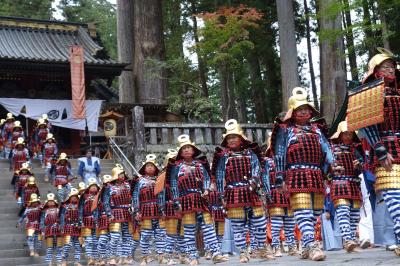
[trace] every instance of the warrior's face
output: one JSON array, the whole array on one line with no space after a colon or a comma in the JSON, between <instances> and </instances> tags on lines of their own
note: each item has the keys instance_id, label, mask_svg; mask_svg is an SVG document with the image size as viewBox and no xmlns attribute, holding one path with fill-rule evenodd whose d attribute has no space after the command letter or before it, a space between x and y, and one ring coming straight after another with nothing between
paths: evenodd
<instances>
[{"instance_id":1,"label":"warrior's face","mask_svg":"<svg viewBox=\"0 0 400 266\"><path fill-rule=\"evenodd\" d=\"M16 149L19 151L22 151L24 149L24 145L18 144L20 145L16 145Z\"/></svg>"},{"instance_id":2,"label":"warrior's face","mask_svg":"<svg viewBox=\"0 0 400 266\"><path fill-rule=\"evenodd\" d=\"M118 176L118 177L117 181L120 182L124 182L125 180L125 173L123 172L124 173L120 173Z\"/></svg>"},{"instance_id":3,"label":"warrior's face","mask_svg":"<svg viewBox=\"0 0 400 266\"><path fill-rule=\"evenodd\" d=\"M233 150L235 150L239 149L242 143L242 141L241 137L235 134L232 134L227 136L227 147Z\"/></svg>"},{"instance_id":4,"label":"warrior's face","mask_svg":"<svg viewBox=\"0 0 400 266\"><path fill-rule=\"evenodd\" d=\"M57 204L53 201L49 201L47 204L48 207L51 208L55 207L56 205Z\"/></svg>"},{"instance_id":5,"label":"warrior's face","mask_svg":"<svg viewBox=\"0 0 400 266\"><path fill-rule=\"evenodd\" d=\"M313 112L311 108L307 105L305 105L298 107L294 112L294 117L295 123L299 125L303 125L307 124L312 117Z\"/></svg>"},{"instance_id":6,"label":"warrior's face","mask_svg":"<svg viewBox=\"0 0 400 266\"><path fill-rule=\"evenodd\" d=\"M194 150L192 146L190 145L186 145L182 147L180 152L182 157L184 160L188 160L192 159L194 154Z\"/></svg>"},{"instance_id":7,"label":"warrior's face","mask_svg":"<svg viewBox=\"0 0 400 266\"><path fill-rule=\"evenodd\" d=\"M89 193L93 195L96 194L97 194L98 190L97 186L96 185L92 185L89 189Z\"/></svg>"},{"instance_id":8,"label":"warrior's face","mask_svg":"<svg viewBox=\"0 0 400 266\"><path fill-rule=\"evenodd\" d=\"M395 77L395 66L392 60L389 59L384 61L377 67L376 71L376 75L379 77L382 77L392 79L396 78Z\"/></svg>"},{"instance_id":9,"label":"warrior's face","mask_svg":"<svg viewBox=\"0 0 400 266\"><path fill-rule=\"evenodd\" d=\"M351 144L353 141L353 132L345 131L347 132L343 132L340 134L340 138L343 143L349 145L347 144Z\"/></svg>"},{"instance_id":10,"label":"warrior's face","mask_svg":"<svg viewBox=\"0 0 400 266\"><path fill-rule=\"evenodd\" d=\"M76 204L77 204L79 200L78 196L72 196L69 201L71 202L69 203Z\"/></svg>"},{"instance_id":11,"label":"warrior's face","mask_svg":"<svg viewBox=\"0 0 400 266\"><path fill-rule=\"evenodd\" d=\"M144 170L146 175L150 176L154 176L156 171L156 168L153 163L148 163L145 165L145 169Z\"/></svg>"},{"instance_id":12,"label":"warrior's face","mask_svg":"<svg viewBox=\"0 0 400 266\"><path fill-rule=\"evenodd\" d=\"M64 166L68 163L67 162L66 160L62 160L58 162L60 163L59 164L63 166Z\"/></svg>"},{"instance_id":13,"label":"warrior's face","mask_svg":"<svg viewBox=\"0 0 400 266\"><path fill-rule=\"evenodd\" d=\"M32 207L34 207L34 208L39 206L40 204L40 202L36 201L37 202L33 202L29 205Z\"/></svg>"}]
</instances>

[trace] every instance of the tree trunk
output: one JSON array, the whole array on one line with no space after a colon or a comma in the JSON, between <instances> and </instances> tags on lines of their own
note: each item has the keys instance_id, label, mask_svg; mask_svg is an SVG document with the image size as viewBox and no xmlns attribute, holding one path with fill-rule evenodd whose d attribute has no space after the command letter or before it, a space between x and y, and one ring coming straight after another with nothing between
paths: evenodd
<instances>
[{"instance_id":1,"label":"tree trunk","mask_svg":"<svg viewBox=\"0 0 400 266\"><path fill-rule=\"evenodd\" d=\"M145 1L135 0L134 3L134 29L135 43L134 78L135 86L137 90L137 99L139 104L166 104L166 88L165 69L158 63L165 60L165 50L163 34L162 5L160 0L149 0Z\"/></svg>"},{"instance_id":2,"label":"tree trunk","mask_svg":"<svg viewBox=\"0 0 400 266\"><path fill-rule=\"evenodd\" d=\"M280 56L281 65L282 85L282 101L283 109L287 111L287 102L293 88L300 86L300 82L298 72L298 68L297 53L295 33L294 20L293 4L292 0L276 0L277 12L278 16L279 34Z\"/></svg>"},{"instance_id":3,"label":"tree trunk","mask_svg":"<svg viewBox=\"0 0 400 266\"><path fill-rule=\"evenodd\" d=\"M134 31L134 18L133 1L119 0L117 2L117 35L118 53L118 57L119 61L129 63L128 69L131 71L123 71L119 79L119 103L128 103L132 104L135 103L135 91L133 79L133 66L132 62L134 61L134 39L133 35Z\"/></svg>"},{"instance_id":4,"label":"tree trunk","mask_svg":"<svg viewBox=\"0 0 400 266\"><path fill-rule=\"evenodd\" d=\"M226 121L233 118L233 119L237 119L237 113L235 112L234 93L233 82L233 78L232 71L230 71L226 65L221 65L219 68L219 75L221 90L222 112L223 120Z\"/></svg>"},{"instance_id":5,"label":"tree trunk","mask_svg":"<svg viewBox=\"0 0 400 266\"><path fill-rule=\"evenodd\" d=\"M346 80L345 61L343 55L344 50L343 45L343 40L341 37L337 37L337 39L331 42L329 39L324 39L320 40L320 51L321 61L320 63L321 67L320 71L321 81L321 107L320 109L322 114L327 120L328 124L332 123L335 116L343 102L346 91ZM337 31L342 29L341 24L341 15L339 12L335 17L327 16L327 11L335 1L333 0L320 0L319 3L320 31Z\"/></svg>"},{"instance_id":6,"label":"tree trunk","mask_svg":"<svg viewBox=\"0 0 400 266\"><path fill-rule=\"evenodd\" d=\"M191 9L193 26L193 32L196 48L196 50L198 65L199 81L201 85L201 90L203 98L204 97L208 97L209 95L207 83L207 79L206 74L207 70L205 62L202 56L201 56L197 47L199 43L198 30L197 20L195 14L197 14L196 0L192 0L190 1L191 5Z\"/></svg>"},{"instance_id":7,"label":"tree trunk","mask_svg":"<svg viewBox=\"0 0 400 266\"><path fill-rule=\"evenodd\" d=\"M256 53L253 50L248 57L249 71L250 69L251 86L252 96L255 107L255 114L257 123L266 123L265 110L266 106L264 101L265 97L263 82L261 76L260 64Z\"/></svg>"},{"instance_id":8,"label":"tree trunk","mask_svg":"<svg viewBox=\"0 0 400 266\"><path fill-rule=\"evenodd\" d=\"M382 0L380 0L379 2L378 0L378 5L379 15L382 26L382 36L383 44L384 48L390 50L390 45L388 37L389 37L389 32L388 28L387 19L384 8L383 4L384 4Z\"/></svg>"},{"instance_id":9,"label":"tree trunk","mask_svg":"<svg viewBox=\"0 0 400 266\"><path fill-rule=\"evenodd\" d=\"M346 42L348 54L350 68L351 72L352 80L359 81L358 72L355 49L353 32L352 30L352 26L351 15L349 5L349 0L343 0L344 8L344 12L346 32Z\"/></svg>"},{"instance_id":10,"label":"tree trunk","mask_svg":"<svg viewBox=\"0 0 400 266\"><path fill-rule=\"evenodd\" d=\"M306 30L307 48L309 65L310 73L311 84L313 99L315 108L318 110L319 109L319 105L316 85L315 78L313 63L312 53L311 42L310 25L309 16L310 18L310 13L307 4L307 0L304 0L304 5L306 24Z\"/></svg>"},{"instance_id":11,"label":"tree trunk","mask_svg":"<svg viewBox=\"0 0 400 266\"><path fill-rule=\"evenodd\" d=\"M369 0L362 0L362 5L364 20L365 29L364 32L366 36L365 36L368 52L369 58L371 58L376 52L376 47L374 39L374 35L371 29L371 16L369 12L370 11L370 7L368 1Z\"/></svg>"}]
</instances>

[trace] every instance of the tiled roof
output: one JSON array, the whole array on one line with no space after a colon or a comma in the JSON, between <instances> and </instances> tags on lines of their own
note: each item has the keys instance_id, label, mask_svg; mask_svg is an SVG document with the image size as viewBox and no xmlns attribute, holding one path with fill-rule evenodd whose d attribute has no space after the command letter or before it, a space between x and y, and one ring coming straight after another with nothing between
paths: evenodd
<instances>
[{"instance_id":1,"label":"tiled roof","mask_svg":"<svg viewBox=\"0 0 400 266\"><path fill-rule=\"evenodd\" d=\"M88 24L72 23L15 18L4 17L0 17L0 60L12 60L35 61L43 63L69 63L69 47L74 44L83 46L84 50L84 58L85 64L93 65L112 66L121 66L122 64L114 60L104 56L103 48L93 38L96 34Z\"/></svg>"}]
</instances>

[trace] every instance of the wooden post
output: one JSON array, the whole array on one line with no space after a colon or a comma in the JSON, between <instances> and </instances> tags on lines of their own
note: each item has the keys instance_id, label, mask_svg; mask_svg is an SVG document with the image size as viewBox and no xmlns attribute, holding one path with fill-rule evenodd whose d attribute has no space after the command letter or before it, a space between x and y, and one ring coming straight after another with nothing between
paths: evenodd
<instances>
[{"instance_id":1,"label":"wooden post","mask_svg":"<svg viewBox=\"0 0 400 266\"><path fill-rule=\"evenodd\" d=\"M146 147L145 138L144 118L144 114L143 107L139 106L135 106L133 109L132 113L133 117L132 116L133 128L133 153L134 163L136 167L139 167L145 156Z\"/></svg>"}]
</instances>

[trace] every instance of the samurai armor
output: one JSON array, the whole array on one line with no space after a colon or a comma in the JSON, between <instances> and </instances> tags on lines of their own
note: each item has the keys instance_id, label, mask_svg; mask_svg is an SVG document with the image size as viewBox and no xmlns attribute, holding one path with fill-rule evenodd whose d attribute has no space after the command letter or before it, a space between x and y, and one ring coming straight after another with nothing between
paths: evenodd
<instances>
[{"instance_id":1,"label":"samurai armor","mask_svg":"<svg viewBox=\"0 0 400 266\"><path fill-rule=\"evenodd\" d=\"M143 220L144 219L159 219L158 210L157 197L154 192L155 184L155 182L151 180L148 180L144 186L140 189L139 196L140 212Z\"/></svg>"},{"instance_id":2,"label":"samurai armor","mask_svg":"<svg viewBox=\"0 0 400 266\"><path fill-rule=\"evenodd\" d=\"M81 231L80 236L85 237L87 237L91 235L92 233L92 229L90 228L84 227L86 228L81 228Z\"/></svg>"},{"instance_id":3,"label":"samurai armor","mask_svg":"<svg viewBox=\"0 0 400 266\"><path fill-rule=\"evenodd\" d=\"M349 92L349 99L348 104L347 115L348 131L355 131L361 128L382 123L384 120L384 84L383 80L379 80L364 85L353 90Z\"/></svg>"},{"instance_id":4,"label":"samurai armor","mask_svg":"<svg viewBox=\"0 0 400 266\"><path fill-rule=\"evenodd\" d=\"M14 171L20 170L19 169L23 166L21 165L27 161L27 156L26 149L20 150L13 149L13 161Z\"/></svg>"},{"instance_id":5,"label":"samurai armor","mask_svg":"<svg viewBox=\"0 0 400 266\"><path fill-rule=\"evenodd\" d=\"M294 132L296 135L297 142L290 144L288 148L286 156L288 166L293 165L305 163L310 165L321 166L321 159L323 158L322 149L320 142L319 136L317 133L301 132L296 132L298 131L295 127Z\"/></svg>"},{"instance_id":6,"label":"samurai armor","mask_svg":"<svg viewBox=\"0 0 400 266\"><path fill-rule=\"evenodd\" d=\"M62 186L66 185L68 182L67 178L65 177L56 177L54 181L54 186L57 187L61 185Z\"/></svg>"},{"instance_id":7,"label":"samurai armor","mask_svg":"<svg viewBox=\"0 0 400 266\"><path fill-rule=\"evenodd\" d=\"M271 195L271 200L268 204L268 209L274 208L278 207L285 208L289 207L289 197L288 193L280 193L275 187L275 183L276 181L275 176L276 174L275 169L275 165L274 161L270 158L266 158L268 164L269 170L270 185Z\"/></svg>"},{"instance_id":8,"label":"samurai armor","mask_svg":"<svg viewBox=\"0 0 400 266\"><path fill-rule=\"evenodd\" d=\"M175 210L174 205L172 201L170 201L165 203L165 214L166 218L178 218L179 216L177 212Z\"/></svg>"},{"instance_id":9,"label":"samurai armor","mask_svg":"<svg viewBox=\"0 0 400 266\"><path fill-rule=\"evenodd\" d=\"M244 176L248 178L252 176L251 171L251 167L250 156L239 155L237 154L233 154L233 155L228 157L225 170L226 172L225 178L226 180L226 184L232 183L235 182L241 182L245 181L245 180Z\"/></svg>"},{"instance_id":10,"label":"samurai armor","mask_svg":"<svg viewBox=\"0 0 400 266\"><path fill-rule=\"evenodd\" d=\"M219 194L221 194L216 191L210 191L208 196L209 198L210 211L214 221L224 222L225 218L225 212L220 199Z\"/></svg>"},{"instance_id":11,"label":"samurai armor","mask_svg":"<svg viewBox=\"0 0 400 266\"><path fill-rule=\"evenodd\" d=\"M331 186L331 198L333 201L337 199L346 199L361 200L362 197L361 192L360 179L357 177L355 177L349 180L333 180Z\"/></svg>"},{"instance_id":12,"label":"samurai armor","mask_svg":"<svg viewBox=\"0 0 400 266\"><path fill-rule=\"evenodd\" d=\"M399 115L400 111L400 97L398 96L385 96L384 99L384 119L383 123L379 124L378 128L380 132L389 132L389 130L392 134L400 132L400 119Z\"/></svg>"},{"instance_id":13,"label":"samurai armor","mask_svg":"<svg viewBox=\"0 0 400 266\"><path fill-rule=\"evenodd\" d=\"M24 190L24 198L23 200L24 204L27 204L29 201L32 194L35 193L39 195L39 190L37 186L35 185L28 185L23 188Z\"/></svg>"},{"instance_id":14,"label":"samurai armor","mask_svg":"<svg viewBox=\"0 0 400 266\"><path fill-rule=\"evenodd\" d=\"M99 216L97 220L96 229L99 231L104 230L108 230L109 226L109 221L107 216L105 212L104 211L104 207L102 202L99 202L97 207L98 207L97 211L98 209Z\"/></svg>"},{"instance_id":15,"label":"samurai armor","mask_svg":"<svg viewBox=\"0 0 400 266\"><path fill-rule=\"evenodd\" d=\"M290 169L286 171L287 187L288 191L291 193L305 192L309 193L311 192L324 193L325 189L324 190L324 185L322 173L321 169L314 169L307 168L303 169Z\"/></svg>"},{"instance_id":16,"label":"samurai armor","mask_svg":"<svg viewBox=\"0 0 400 266\"><path fill-rule=\"evenodd\" d=\"M227 188L224 193L224 198L226 203L226 207L229 208L236 207L257 206L261 206L264 204L263 203L259 197L259 196L252 192L248 184L244 184L244 186L235 186L237 187L232 186L231 188Z\"/></svg>"},{"instance_id":17,"label":"samurai armor","mask_svg":"<svg viewBox=\"0 0 400 266\"><path fill-rule=\"evenodd\" d=\"M44 217L45 233L45 237L56 236L60 235L59 220L59 209L57 208L49 208L44 210Z\"/></svg>"},{"instance_id":18,"label":"samurai armor","mask_svg":"<svg viewBox=\"0 0 400 266\"><path fill-rule=\"evenodd\" d=\"M111 212L114 217L114 219L113 221L117 223L126 222L130 221L130 214L127 206L126 208L117 207L113 208L112 206L111 210L112 208Z\"/></svg>"},{"instance_id":19,"label":"samurai armor","mask_svg":"<svg viewBox=\"0 0 400 266\"><path fill-rule=\"evenodd\" d=\"M245 213L244 208L237 208L233 207L231 208L227 208L227 217L230 219L245 219L246 217Z\"/></svg>"},{"instance_id":20,"label":"samurai armor","mask_svg":"<svg viewBox=\"0 0 400 266\"><path fill-rule=\"evenodd\" d=\"M377 167L375 171L376 180L375 187L376 191L377 190L400 189L400 164L394 164L391 171L387 171L382 167Z\"/></svg>"},{"instance_id":21,"label":"samurai armor","mask_svg":"<svg viewBox=\"0 0 400 266\"><path fill-rule=\"evenodd\" d=\"M183 214L201 211L208 211L208 208L204 198L201 196L200 192L193 192L186 195L180 197L179 200L181 205L182 211Z\"/></svg>"},{"instance_id":22,"label":"samurai armor","mask_svg":"<svg viewBox=\"0 0 400 266\"><path fill-rule=\"evenodd\" d=\"M111 193L110 202L112 214L114 216L114 220L113 221L117 223L123 222L127 222L131 220L130 217L129 208L131 205L132 196L131 195L131 189L129 183L125 182L124 183L112 185L111 189Z\"/></svg>"},{"instance_id":23,"label":"samurai armor","mask_svg":"<svg viewBox=\"0 0 400 266\"><path fill-rule=\"evenodd\" d=\"M25 228L28 229L32 229L36 231L39 231L40 229L40 219L41 211L39 207L31 208L28 207L27 209L27 213L26 218L27 216L27 222Z\"/></svg>"},{"instance_id":24,"label":"samurai armor","mask_svg":"<svg viewBox=\"0 0 400 266\"><path fill-rule=\"evenodd\" d=\"M178 219L166 219L165 222L166 233L169 235L177 235L178 233Z\"/></svg>"},{"instance_id":25,"label":"samurai armor","mask_svg":"<svg viewBox=\"0 0 400 266\"><path fill-rule=\"evenodd\" d=\"M322 193L293 193L290 195L291 209L294 210L305 209L322 210L324 207L324 194Z\"/></svg>"},{"instance_id":26,"label":"samurai armor","mask_svg":"<svg viewBox=\"0 0 400 266\"><path fill-rule=\"evenodd\" d=\"M94 222L94 218L93 213L91 210L93 202L95 198L95 196L90 194L84 194L83 202L82 227L89 228L93 229L95 227Z\"/></svg>"},{"instance_id":27,"label":"samurai armor","mask_svg":"<svg viewBox=\"0 0 400 266\"><path fill-rule=\"evenodd\" d=\"M385 137L381 137L381 141L386 149L388 153L389 153L392 155L393 159L393 163L398 164L400 164L400 138L396 136L383 136ZM379 161L378 161L376 156L374 156L374 165L375 167L379 167L380 165Z\"/></svg>"},{"instance_id":28,"label":"samurai armor","mask_svg":"<svg viewBox=\"0 0 400 266\"><path fill-rule=\"evenodd\" d=\"M67 210L65 210L64 221L64 235L74 236L78 236L80 235L79 216L79 212L77 204L68 204L63 207Z\"/></svg>"},{"instance_id":29,"label":"samurai armor","mask_svg":"<svg viewBox=\"0 0 400 266\"><path fill-rule=\"evenodd\" d=\"M113 222L109 224L109 231L112 232L121 232L121 223L119 222Z\"/></svg>"},{"instance_id":30,"label":"samurai armor","mask_svg":"<svg viewBox=\"0 0 400 266\"><path fill-rule=\"evenodd\" d=\"M281 207L270 207L272 208L268 208L268 210L269 216L273 217L280 216L285 216L286 214L285 208Z\"/></svg>"},{"instance_id":31,"label":"samurai armor","mask_svg":"<svg viewBox=\"0 0 400 266\"><path fill-rule=\"evenodd\" d=\"M53 236L49 237L46 237L46 246L49 247L53 247L53 237L56 237L56 246L59 247L63 247L64 241L63 242L63 237L60 237Z\"/></svg>"},{"instance_id":32,"label":"samurai armor","mask_svg":"<svg viewBox=\"0 0 400 266\"><path fill-rule=\"evenodd\" d=\"M215 224L216 224L215 228L216 226L216 232L217 236L224 236L224 234L225 222L219 221L217 222L216 220Z\"/></svg>"},{"instance_id":33,"label":"samurai armor","mask_svg":"<svg viewBox=\"0 0 400 266\"><path fill-rule=\"evenodd\" d=\"M203 174L201 171L201 164L197 163L197 164L193 166L189 166L183 165L179 168L178 179L178 188L180 195L179 199L182 209L182 213L188 213L202 211L208 211L208 207L204 199L201 195L203 186Z\"/></svg>"},{"instance_id":34,"label":"samurai armor","mask_svg":"<svg viewBox=\"0 0 400 266\"><path fill-rule=\"evenodd\" d=\"M353 208L358 209L361 207L361 200L356 200L342 199L338 199L334 201L334 207L337 208L339 206L349 206Z\"/></svg>"},{"instance_id":35,"label":"samurai armor","mask_svg":"<svg viewBox=\"0 0 400 266\"><path fill-rule=\"evenodd\" d=\"M341 176L335 176L331 182L330 191L331 191L330 195L332 200L334 201L338 199L346 199L361 200L362 197L361 192L360 177L359 179L358 175L355 170L353 162L357 159L355 155L355 149L353 145L333 144L332 148L336 161L336 165L343 167L344 171Z\"/></svg>"},{"instance_id":36,"label":"samurai armor","mask_svg":"<svg viewBox=\"0 0 400 266\"><path fill-rule=\"evenodd\" d=\"M66 165L56 164L55 169L55 173L57 178L60 177L67 177L69 175L68 166Z\"/></svg>"}]
</instances>

